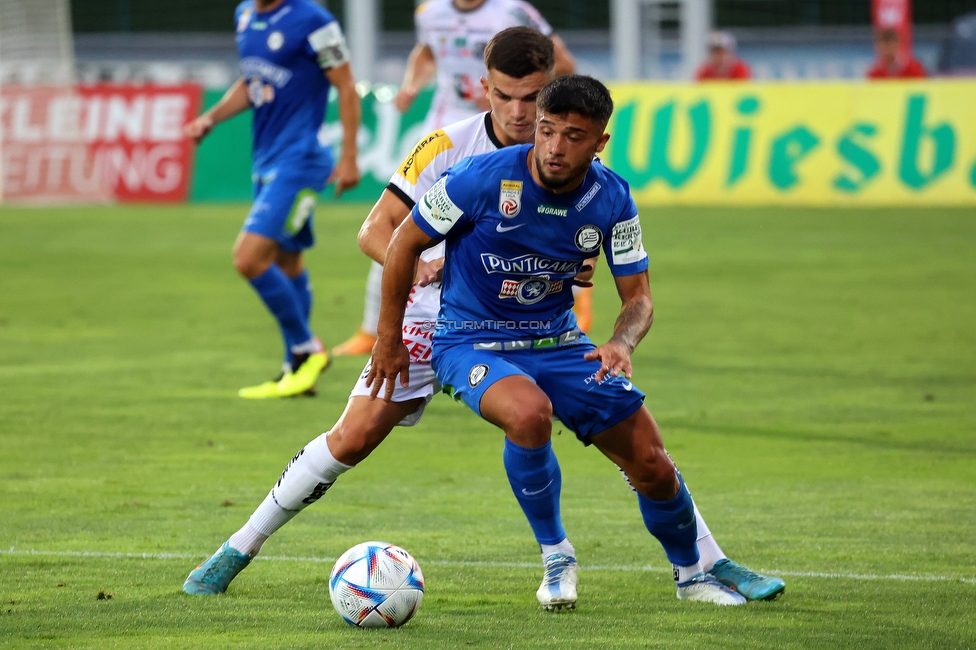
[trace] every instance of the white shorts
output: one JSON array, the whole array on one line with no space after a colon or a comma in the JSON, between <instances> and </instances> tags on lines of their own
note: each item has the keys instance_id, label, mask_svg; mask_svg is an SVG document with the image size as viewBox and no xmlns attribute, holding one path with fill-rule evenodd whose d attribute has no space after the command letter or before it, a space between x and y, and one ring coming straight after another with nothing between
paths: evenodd
<instances>
[{"instance_id":1,"label":"white shorts","mask_svg":"<svg viewBox=\"0 0 976 650\"><path fill-rule=\"evenodd\" d=\"M403 402L418 398L425 399L416 410L399 422L399 426L414 426L419 422L427 405L435 394L440 392L441 388L435 377L435 374L429 364L411 363L409 371L409 387L403 388L397 379L392 399L393 402ZM350 397L357 396L371 396L372 388L366 386L366 380L371 364L371 359L366 365L357 382L351 392Z\"/></svg>"}]
</instances>

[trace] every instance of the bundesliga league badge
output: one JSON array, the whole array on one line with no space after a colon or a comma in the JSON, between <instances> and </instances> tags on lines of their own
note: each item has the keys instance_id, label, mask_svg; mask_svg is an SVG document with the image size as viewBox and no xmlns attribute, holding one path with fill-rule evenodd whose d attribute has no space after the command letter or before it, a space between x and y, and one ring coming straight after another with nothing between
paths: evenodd
<instances>
[{"instance_id":1,"label":"bundesliga league badge","mask_svg":"<svg viewBox=\"0 0 976 650\"><path fill-rule=\"evenodd\" d=\"M523 183L520 181L502 180L501 185L499 203L499 212L505 217L512 218L518 215L521 209L521 199Z\"/></svg>"}]
</instances>

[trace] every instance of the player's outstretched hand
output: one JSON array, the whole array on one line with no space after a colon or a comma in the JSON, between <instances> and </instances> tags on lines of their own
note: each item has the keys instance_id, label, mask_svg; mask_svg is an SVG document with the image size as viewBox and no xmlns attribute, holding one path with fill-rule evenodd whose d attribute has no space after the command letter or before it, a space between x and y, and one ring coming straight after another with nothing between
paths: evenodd
<instances>
[{"instance_id":1,"label":"player's outstretched hand","mask_svg":"<svg viewBox=\"0 0 976 650\"><path fill-rule=\"evenodd\" d=\"M347 190L355 188L359 183L361 179L361 175L355 158L343 156L332 172L326 184L335 183L335 197L339 198L341 194Z\"/></svg>"},{"instance_id":2,"label":"player's outstretched hand","mask_svg":"<svg viewBox=\"0 0 976 650\"><path fill-rule=\"evenodd\" d=\"M211 132L214 126L213 118L207 114L203 114L188 123L184 127L184 134L198 144Z\"/></svg>"},{"instance_id":3,"label":"player's outstretched hand","mask_svg":"<svg viewBox=\"0 0 976 650\"><path fill-rule=\"evenodd\" d=\"M386 337L380 336L373 348L371 360L366 380L366 386L371 389L371 397L375 398L384 390L382 397L387 402L391 402L396 385L397 376L399 375L401 387L407 388L409 384L409 375L410 357L407 349L398 336L389 342Z\"/></svg>"},{"instance_id":4,"label":"player's outstretched hand","mask_svg":"<svg viewBox=\"0 0 976 650\"><path fill-rule=\"evenodd\" d=\"M608 374L614 376L623 375L630 380L632 373L632 367L630 353L626 346L614 341L609 341L584 355L585 360L599 360L604 364L596 375L596 381L601 382Z\"/></svg>"},{"instance_id":5,"label":"player's outstretched hand","mask_svg":"<svg viewBox=\"0 0 976 650\"><path fill-rule=\"evenodd\" d=\"M424 260L418 260L418 264L415 279L415 284L425 287L437 282L441 282L444 262L444 257L425 262Z\"/></svg>"}]
</instances>

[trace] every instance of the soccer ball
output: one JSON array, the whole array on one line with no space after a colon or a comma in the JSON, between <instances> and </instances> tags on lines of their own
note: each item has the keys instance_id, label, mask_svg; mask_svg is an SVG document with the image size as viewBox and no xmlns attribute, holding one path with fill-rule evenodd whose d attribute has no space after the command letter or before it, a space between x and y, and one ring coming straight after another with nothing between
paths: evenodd
<instances>
[{"instance_id":1,"label":"soccer ball","mask_svg":"<svg viewBox=\"0 0 976 650\"><path fill-rule=\"evenodd\" d=\"M347 551L337 560L331 573L329 585L331 600L338 614L351 625L367 628L382 628L399 627L408 621L416 612L422 602L424 591L424 580L421 570L416 561L407 551L395 545L375 541L358 544Z\"/></svg>"}]
</instances>

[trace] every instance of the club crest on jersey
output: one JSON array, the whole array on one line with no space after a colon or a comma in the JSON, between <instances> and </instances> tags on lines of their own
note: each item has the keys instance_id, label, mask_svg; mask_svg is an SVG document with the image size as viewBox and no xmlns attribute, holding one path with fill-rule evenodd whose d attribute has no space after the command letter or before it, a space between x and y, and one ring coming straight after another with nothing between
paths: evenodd
<instances>
[{"instance_id":1,"label":"club crest on jersey","mask_svg":"<svg viewBox=\"0 0 976 650\"><path fill-rule=\"evenodd\" d=\"M269 36L267 40L267 46L271 51L275 51L280 50L284 43L284 36L282 32L277 30L272 32Z\"/></svg>"},{"instance_id":2,"label":"club crest on jersey","mask_svg":"<svg viewBox=\"0 0 976 650\"><path fill-rule=\"evenodd\" d=\"M484 364L478 364L471 368L468 375L468 382L472 389L473 388L477 387L485 378L489 372L489 366Z\"/></svg>"},{"instance_id":3,"label":"club crest on jersey","mask_svg":"<svg viewBox=\"0 0 976 650\"><path fill-rule=\"evenodd\" d=\"M522 181L502 180L500 189L499 212L505 217L512 218L518 215L521 209L521 198L523 185Z\"/></svg>"},{"instance_id":4,"label":"club crest on jersey","mask_svg":"<svg viewBox=\"0 0 976 650\"><path fill-rule=\"evenodd\" d=\"M581 227L577 232L575 236L575 243L578 249L585 253L590 253L598 250L603 241L603 234L601 230L595 226L589 224Z\"/></svg>"},{"instance_id":5,"label":"club crest on jersey","mask_svg":"<svg viewBox=\"0 0 976 650\"><path fill-rule=\"evenodd\" d=\"M562 291L564 281L560 280L554 281L544 277L533 277L520 280L507 279L503 281L498 298L514 298L521 304L529 305L537 303L548 295Z\"/></svg>"}]
</instances>

